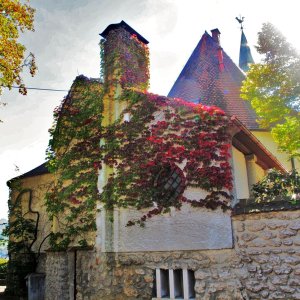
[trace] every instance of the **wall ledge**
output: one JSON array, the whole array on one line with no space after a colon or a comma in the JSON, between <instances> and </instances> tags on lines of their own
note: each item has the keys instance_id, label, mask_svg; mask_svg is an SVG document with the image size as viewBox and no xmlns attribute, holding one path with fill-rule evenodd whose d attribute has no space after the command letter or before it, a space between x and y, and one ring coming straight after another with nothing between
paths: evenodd
<instances>
[{"instance_id":1,"label":"wall ledge","mask_svg":"<svg viewBox=\"0 0 300 300\"><path fill-rule=\"evenodd\" d=\"M248 214L265 212L282 211L287 211L300 210L300 201L297 201L297 203L292 203L287 199L280 197L281 198L276 198L275 200L268 202L257 202L256 203L254 199L240 199L238 204L233 207L232 211L232 215L235 215Z\"/></svg>"}]
</instances>

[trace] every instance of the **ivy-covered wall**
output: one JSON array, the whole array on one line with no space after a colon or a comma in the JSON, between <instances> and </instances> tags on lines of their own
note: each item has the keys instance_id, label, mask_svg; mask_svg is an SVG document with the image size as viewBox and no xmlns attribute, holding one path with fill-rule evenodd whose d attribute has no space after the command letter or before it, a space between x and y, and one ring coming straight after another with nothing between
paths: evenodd
<instances>
[{"instance_id":1,"label":"ivy-covered wall","mask_svg":"<svg viewBox=\"0 0 300 300\"><path fill-rule=\"evenodd\" d=\"M29 273L37 271L44 272L44 260L45 250L49 248L49 235L51 231L51 223L48 218L45 205L45 195L51 188L54 178L51 173L42 175L15 180L10 183L11 193L9 203L9 226L6 231L9 235L9 246L8 244L9 258L7 280L7 292L14 294L21 295L26 292L25 276Z\"/></svg>"},{"instance_id":2,"label":"ivy-covered wall","mask_svg":"<svg viewBox=\"0 0 300 300\"><path fill-rule=\"evenodd\" d=\"M51 190L46 195L46 204L48 215L53 224L53 231L50 238L50 244L52 249L57 250L65 249L70 245L79 245L83 247L93 245L94 235L92 234L96 228L95 222L96 204L98 197L97 183L98 173L98 165L101 158L99 151L99 140L101 132L101 123L103 107L102 99L103 95L102 84L97 80L89 80L83 76L78 76L74 82L69 93L61 105L56 110L54 114L55 121L53 127L50 131L52 137L49 142L49 147L47 151L48 157L48 168L55 176L55 181Z\"/></svg>"},{"instance_id":3,"label":"ivy-covered wall","mask_svg":"<svg viewBox=\"0 0 300 300\"><path fill-rule=\"evenodd\" d=\"M102 79L108 92L109 92L112 97L115 90L113 89L128 88L134 88L145 91L149 88L149 81L150 77L149 70L149 50L147 44L140 40L138 36L121 27L110 31L100 43L101 49L101 69Z\"/></svg>"},{"instance_id":4,"label":"ivy-covered wall","mask_svg":"<svg viewBox=\"0 0 300 300\"><path fill-rule=\"evenodd\" d=\"M168 212L171 206L180 209L182 203L213 209L220 207L227 210L231 198L232 180L231 167L229 161L230 137L228 130L230 123L228 117L218 108L188 103L179 99L171 99L146 92L149 80L148 63L148 48L136 35L128 33L123 27L110 31L101 43L103 83L80 76L76 78L68 95L61 105L55 112L55 123L50 132L52 136L48 149L49 169L57 176L54 186L47 196L46 204L48 214L53 223L53 232L50 238L51 249L61 250L73 245L85 247L94 245L95 235L91 234L95 230L96 202L101 203L100 208L106 210L107 214L115 207L131 207L137 209L148 208L148 212L137 220L130 220L127 225L142 224L154 215ZM177 191L178 195L174 198L158 181L163 172L173 172L180 165L180 186ZM189 198L183 192L189 187L205 190L204 197ZM99 194L97 188L97 178L99 176ZM154 117L159 113L160 118Z\"/></svg>"}]
</instances>

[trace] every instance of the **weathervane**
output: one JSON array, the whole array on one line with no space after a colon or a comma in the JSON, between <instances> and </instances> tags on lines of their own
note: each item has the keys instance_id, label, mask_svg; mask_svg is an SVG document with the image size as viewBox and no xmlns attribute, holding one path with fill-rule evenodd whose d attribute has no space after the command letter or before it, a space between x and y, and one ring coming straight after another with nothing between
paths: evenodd
<instances>
[{"instance_id":1,"label":"weathervane","mask_svg":"<svg viewBox=\"0 0 300 300\"><path fill-rule=\"evenodd\" d=\"M241 26L241 30L243 30L243 27L244 17L243 17L239 16L241 17L236 17L236 19L239 23Z\"/></svg>"}]
</instances>

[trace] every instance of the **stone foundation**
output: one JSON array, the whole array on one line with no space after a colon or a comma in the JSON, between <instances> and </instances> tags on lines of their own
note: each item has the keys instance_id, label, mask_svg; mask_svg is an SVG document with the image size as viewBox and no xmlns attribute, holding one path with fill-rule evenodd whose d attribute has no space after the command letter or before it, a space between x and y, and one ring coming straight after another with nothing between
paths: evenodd
<instances>
[{"instance_id":1,"label":"stone foundation","mask_svg":"<svg viewBox=\"0 0 300 300\"><path fill-rule=\"evenodd\" d=\"M45 296L45 300L67 300L74 299L75 292L74 287L75 270L74 268L75 264L74 263L75 259L74 252L48 252L46 262L46 273Z\"/></svg>"},{"instance_id":2,"label":"stone foundation","mask_svg":"<svg viewBox=\"0 0 300 300\"><path fill-rule=\"evenodd\" d=\"M247 271L240 259L236 254L234 250L215 250L211 251L189 251L167 252L137 253L124 253L120 254L112 253L101 253L94 251L77 251L76 270L76 279L77 285L76 300L120 299L151 299L155 294L154 288L155 280L155 268L168 269L182 269L186 268L195 271L196 284L195 282L196 299L225 299L248 299L240 281L239 277L247 277ZM46 299L75 299L74 294L70 294L67 287L70 280L67 266L68 254L58 253L60 254L50 254L51 258L47 257L47 263L51 264L51 273L47 265L46 291L47 295Z\"/></svg>"},{"instance_id":3,"label":"stone foundation","mask_svg":"<svg viewBox=\"0 0 300 300\"><path fill-rule=\"evenodd\" d=\"M233 217L235 244L235 249L237 253L241 258L248 272L247 278L241 280L245 286L250 299L300 299L300 211L285 211L283 212L268 212L256 214L241 215Z\"/></svg>"},{"instance_id":4,"label":"stone foundation","mask_svg":"<svg viewBox=\"0 0 300 300\"><path fill-rule=\"evenodd\" d=\"M234 249L190 251L148 252L128 253L105 253L94 250L87 251L79 250L71 252L48 253L46 263L46 299L111 300L152 299L155 295L155 269L187 269L194 270L196 299L202 300L221 299L235 300L250 299L300 299L300 219L300 211L291 211L287 212L267 212L256 214L246 214L233 217Z\"/></svg>"}]
</instances>

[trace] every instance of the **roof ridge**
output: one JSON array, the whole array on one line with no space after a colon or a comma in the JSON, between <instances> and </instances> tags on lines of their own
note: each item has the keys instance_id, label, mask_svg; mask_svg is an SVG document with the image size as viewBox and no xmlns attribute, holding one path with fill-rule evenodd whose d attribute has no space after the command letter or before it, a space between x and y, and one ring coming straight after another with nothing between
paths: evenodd
<instances>
[{"instance_id":1,"label":"roof ridge","mask_svg":"<svg viewBox=\"0 0 300 300\"><path fill-rule=\"evenodd\" d=\"M50 173L47 167L47 162L45 162L40 165L34 168L29 171L24 173L21 175L15 177L7 181L7 186L9 186L10 187L13 182L14 181L25 178L30 177L37 176L45 174Z\"/></svg>"}]
</instances>

